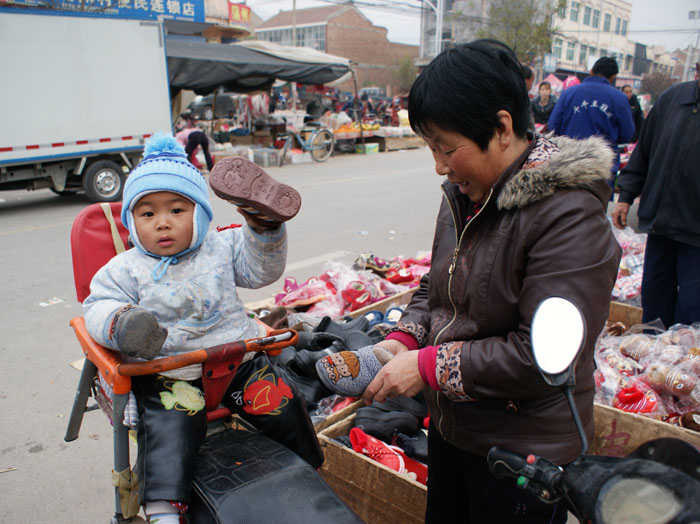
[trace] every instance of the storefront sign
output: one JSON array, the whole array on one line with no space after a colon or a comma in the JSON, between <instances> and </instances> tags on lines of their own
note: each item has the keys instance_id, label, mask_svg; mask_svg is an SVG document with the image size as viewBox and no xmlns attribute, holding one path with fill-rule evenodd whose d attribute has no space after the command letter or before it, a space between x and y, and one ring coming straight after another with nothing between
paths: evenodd
<instances>
[{"instance_id":1,"label":"storefront sign","mask_svg":"<svg viewBox=\"0 0 700 524\"><path fill-rule=\"evenodd\" d=\"M248 28L250 27L251 17L251 8L245 5L229 2L229 24L233 26L238 26Z\"/></svg>"},{"instance_id":2,"label":"storefront sign","mask_svg":"<svg viewBox=\"0 0 700 524\"><path fill-rule=\"evenodd\" d=\"M31 8L40 8L52 7L51 12L57 14L68 12L72 15L81 16L92 16L96 15L123 18L156 20L161 18L196 22L205 22L204 7L204 0L48 0L11 0L6 4L23 6Z\"/></svg>"}]
</instances>

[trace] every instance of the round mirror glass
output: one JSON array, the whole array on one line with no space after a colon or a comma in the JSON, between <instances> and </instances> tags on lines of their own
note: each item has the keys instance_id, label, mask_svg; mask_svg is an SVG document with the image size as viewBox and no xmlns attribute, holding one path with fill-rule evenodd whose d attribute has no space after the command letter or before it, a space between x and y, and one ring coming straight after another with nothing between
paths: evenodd
<instances>
[{"instance_id":1,"label":"round mirror glass","mask_svg":"<svg viewBox=\"0 0 700 524\"><path fill-rule=\"evenodd\" d=\"M535 359L540 369L545 373L553 375L561 373L566 370L575 359L583 341L584 333L584 323L581 313L573 303L566 299L559 297L548 297L541 302L534 314L531 327L531 335L532 347Z\"/></svg>"}]
</instances>

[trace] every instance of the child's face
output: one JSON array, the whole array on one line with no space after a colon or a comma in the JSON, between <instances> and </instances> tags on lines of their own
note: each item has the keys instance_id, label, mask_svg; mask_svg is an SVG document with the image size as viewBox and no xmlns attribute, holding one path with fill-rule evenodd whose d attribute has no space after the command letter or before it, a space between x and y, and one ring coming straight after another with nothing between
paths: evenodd
<instances>
[{"instance_id":1,"label":"child's face","mask_svg":"<svg viewBox=\"0 0 700 524\"><path fill-rule=\"evenodd\" d=\"M163 191L147 194L138 201L133 210L134 222L138 236L143 246L148 252L162 256L172 256L189 248L193 234L193 217L195 204L187 198L175 193Z\"/></svg>"}]
</instances>

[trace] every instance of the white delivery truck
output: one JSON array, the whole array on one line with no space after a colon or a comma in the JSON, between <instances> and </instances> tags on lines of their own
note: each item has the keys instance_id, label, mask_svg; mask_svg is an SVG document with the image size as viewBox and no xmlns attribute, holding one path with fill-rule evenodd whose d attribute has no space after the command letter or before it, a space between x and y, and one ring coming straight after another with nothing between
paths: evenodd
<instances>
[{"instance_id":1,"label":"white delivery truck","mask_svg":"<svg viewBox=\"0 0 700 524\"><path fill-rule=\"evenodd\" d=\"M91 201L120 201L126 174L138 161L142 153L144 139L159 130L168 131L172 129L166 59L162 24L154 21L76 16L47 15L4 10L0 14L0 122L0 190L49 188L60 195L84 190Z\"/></svg>"}]
</instances>

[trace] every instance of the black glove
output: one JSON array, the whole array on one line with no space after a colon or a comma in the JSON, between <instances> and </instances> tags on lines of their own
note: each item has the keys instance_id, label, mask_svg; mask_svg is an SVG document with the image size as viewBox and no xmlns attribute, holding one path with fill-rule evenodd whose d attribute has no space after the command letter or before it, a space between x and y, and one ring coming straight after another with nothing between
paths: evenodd
<instances>
[{"instance_id":1,"label":"black glove","mask_svg":"<svg viewBox=\"0 0 700 524\"><path fill-rule=\"evenodd\" d=\"M118 313L114 331L115 340L119 349L128 356L151 360L157 356L167 337L167 330L159 326L156 316L141 307L130 307Z\"/></svg>"}]
</instances>

